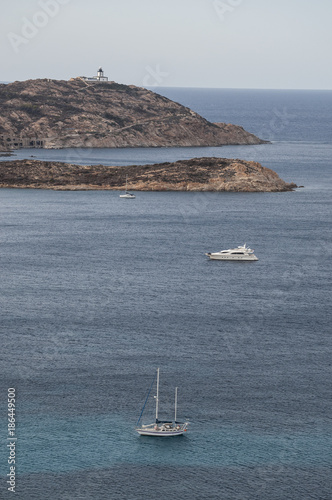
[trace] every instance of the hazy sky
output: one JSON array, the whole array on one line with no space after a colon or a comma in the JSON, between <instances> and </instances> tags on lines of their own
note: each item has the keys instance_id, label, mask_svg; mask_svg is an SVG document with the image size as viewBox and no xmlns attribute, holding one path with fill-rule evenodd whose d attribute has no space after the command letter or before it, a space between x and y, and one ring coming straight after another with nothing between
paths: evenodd
<instances>
[{"instance_id":1,"label":"hazy sky","mask_svg":"<svg viewBox=\"0 0 332 500\"><path fill-rule=\"evenodd\" d=\"M277 88L332 89L332 66L331 62L332 40L332 0L16 0L6 2L0 21L1 34L0 81L25 80L31 78L45 78L68 79L79 75L94 76L100 64L109 78L118 82L143 86L169 86L235 88Z\"/></svg>"}]
</instances>

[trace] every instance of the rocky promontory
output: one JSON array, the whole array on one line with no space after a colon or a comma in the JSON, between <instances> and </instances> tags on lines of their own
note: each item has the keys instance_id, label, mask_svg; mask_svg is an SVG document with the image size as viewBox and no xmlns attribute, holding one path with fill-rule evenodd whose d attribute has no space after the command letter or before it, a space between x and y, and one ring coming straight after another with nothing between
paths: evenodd
<instances>
[{"instance_id":1,"label":"rocky promontory","mask_svg":"<svg viewBox=\"0 0 332 500\"><path fill-rule=\"evenodd\" d=\"M230 144L257 144L266 142L238 126L224 123L212 123L188 108L144 88L110 82L89 83L78 77L69 81L39 79L0 85L0 150L4 150L30 147L35 148L90 148L145 147L218 146Z\"/></svg>"},{"instance_id":2,"label":"rocky promontory","mask_svg":"<svg viewBox=\"0 0 332 500\"><path fill-rule=\"evenodd\" d=\"M196 158L189 160L183 160L171 163L165 163L150 165L134 165L125 167L105 166L101 165L85 166L56 162L30 160L4 161L0 162L0 188L31 188L65 190L125 190L126 175L128 179L128 189L139 191L219 191L242 192L267 192L290 191L297 187L294 183L286 183L273 171L256 162L236 159L214 158Z\"/></svg>"}]
</instances>

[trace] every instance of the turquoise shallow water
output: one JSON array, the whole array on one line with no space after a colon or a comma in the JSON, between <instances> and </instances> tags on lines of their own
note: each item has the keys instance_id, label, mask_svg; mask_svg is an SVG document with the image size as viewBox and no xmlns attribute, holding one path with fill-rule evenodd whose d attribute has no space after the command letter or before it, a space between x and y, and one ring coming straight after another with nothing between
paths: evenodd
<instances>
[{"instance_id":1,"label":"turquoise shallow water","mask_svg":"<svg viewBox=\"0 0 332 500\"><path fill-rule=\"evenodd\" d=\"M128 426L128 421L122 417L113 415L91 418L86 417L66 418L61 415L41 417L37 420L28 420L20 421L18 438L19 468L20 474L39 472L65 473L90 469L108 468L117 465L134 466L138 464L148 466L157 464L161 467L225 467L244 466L248 467L267 466L330 466L332 461L331 450L331 433L329 428L309 429L305 432L295 432L289 435L274 432L260 433L234 425L214 426L207 422L201 423L192 423L187 434L179 439L168 439L158 440L136 435L133 426Z\"/></svg>"},{"instance_id":2,"label":"turquoise shallow water","mask_svg":"<svg viewBox=\"0 0 332 500\"><path fill-rule=\"evenodd\" d=\"M116 192L57 192L38 190L1 190L1 369L1 388L17 387L17 498L24 499L152 499L177 495L184 499L331 498L331 433L330 292L331 280L331 142L303 141L300 114L298 140L276 139L273 144L256 147L205 148L205 154L254 159L276 170L285 179L306 186L291 193L138 193L135 201L120 200ZM161 441L137 436L134 428L156 367L161 366L161 418L173 413L174 386L179 386L179 418L191 421L186 437ZM196 147L165 150L109 150L87 151L84 161L114 164L147 163L196 156ZM204 253L246 242L253 248L260 261L252 263L224 263L207 261ZM33 152L37 157L64 159L75 157L76 150ZM0 470L3 478L8 471L4 439L0 454ZM6 438L6 420L0 419L1 435ZM146 407L147 421L153 414L153 401ZM209 98L197 90L197 103ZM234 99L234 112L240 114L240 104ZM31 154L31 150L16 153L21 157ZM254 125L256 106L251 107ZM1 399L1 408L5 414L5 400ZM2 488L0 498L7 498Z\"/></svg>"}]
</instances>

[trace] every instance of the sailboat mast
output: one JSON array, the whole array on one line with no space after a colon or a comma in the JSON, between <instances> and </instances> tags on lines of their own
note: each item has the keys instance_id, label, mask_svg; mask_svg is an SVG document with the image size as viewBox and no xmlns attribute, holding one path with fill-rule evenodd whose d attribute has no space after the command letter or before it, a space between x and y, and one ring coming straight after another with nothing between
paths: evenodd
<instances>
[{"instance_id":1,"label":"sailboat mast","mask_svg":"<svg viewBox=\"0 0 332 500\"><path fill-rule=\"evenodd\" d=\"M177 397L178 387L176 387L175 390L175 412L174 421L176 424L177 414Z\"/></svg>"},{"instance_id":2,"label":"sailboat mast","mask_svg":"<svg viewBox=\"0 0 332 500\"><path fill-rule=\"evenodd\" d=\"M158 423L158 414L159 398L159 367L157 370L157 384L156 401L156 423Z\"/></svg>"}]
</instances>

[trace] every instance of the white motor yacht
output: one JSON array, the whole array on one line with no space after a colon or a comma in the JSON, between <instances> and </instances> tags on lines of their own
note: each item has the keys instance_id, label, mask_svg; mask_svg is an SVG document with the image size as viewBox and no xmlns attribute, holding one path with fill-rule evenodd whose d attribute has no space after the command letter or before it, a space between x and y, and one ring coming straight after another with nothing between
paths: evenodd
<instances>
[{"instance_id":1,"label":"white motor yacht","mask_svg":"<svg viewBox=\"0 0 332 500\"><path fill-rule=\"evenodd\" d=\"M211 253L205 253L211 260L223 260L246 261L257 261L258 259L254 254L254 250L251 249L244 244L244 245L238 247L233 249L223 250L219 252Z\"/></svg>"}]
</instances>

